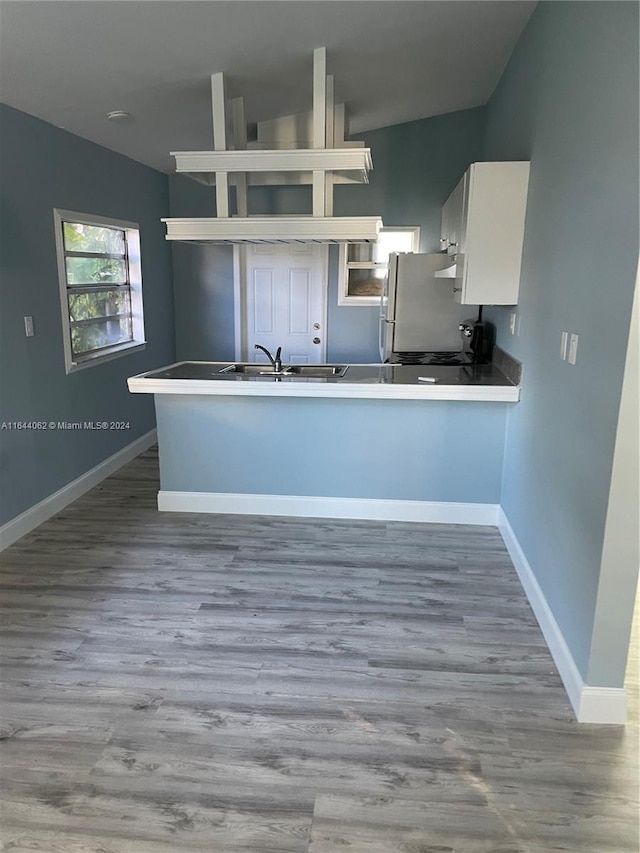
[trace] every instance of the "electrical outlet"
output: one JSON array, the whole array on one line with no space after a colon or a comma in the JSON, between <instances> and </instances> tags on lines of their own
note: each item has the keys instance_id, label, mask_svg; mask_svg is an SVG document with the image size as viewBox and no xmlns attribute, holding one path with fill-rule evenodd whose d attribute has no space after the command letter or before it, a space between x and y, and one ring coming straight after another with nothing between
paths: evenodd
<instances>
[{"instance_id":1,"label":"electrical outlet","mask_svg":"<svg viewBox=\"0 0 640 853\"><path fill-rule=\"evenodd\" d=\"M510 331L512 335L516 335L517 317L518 316L516 312L512 312L510 315Z\"/></svg>"},{"instance_id":2,"label":"electrical outlet","mask_svg":"<svg viewBox=\"0 0 640 853\"><path fill-rule=\"evenodd\" d=\"M570 335L568 357L568 362L575 366L577 358L578 342L579 336L573 333Z\"/></svg>"},{"instance_id":3,"label":"electrical outlet","mask_svg":"<svg viewBox=\"0 0 640 853\"><path fill-rule=\"evenodd\" d=\"M561 335L560 356L562 360L566 360L567 356L568 340L569 333L566 331L562 331Z\"/></svg>"},{"instance_id":4,"label":"electrical outlet","mask_svg":"<svg viewBox=\"0 0 640 853\"><path fill-rule=\"evenodd\" d=\"M28 337L33 337L35 333L34 331L33 316L24 316L24 320L25 336Z\"/></svg>"}]
</instances>

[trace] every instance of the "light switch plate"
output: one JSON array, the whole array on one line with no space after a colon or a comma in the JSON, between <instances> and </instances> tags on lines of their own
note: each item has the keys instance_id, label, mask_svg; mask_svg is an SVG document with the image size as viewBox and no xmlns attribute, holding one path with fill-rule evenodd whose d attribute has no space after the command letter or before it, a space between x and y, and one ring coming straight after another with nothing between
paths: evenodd
<instances>
[{"instance_id":1,"label":"light switch plate","mask_svg":"<svg viewBox=\"0 0 640 853\"><path fill-rule=\"evenodd\" d=\"M569 341L568 362L573 365L576 365L578 344L579 335L571 333Z\"/></svg>"},{"instance_id":2,"label":"light switch plate","mask_svg":"<svg viewBox=\"0 0 640 853\"><path fill-rule=\"evenodd\" d=\"M24 320L25 334L26 337L33 337L35 333L34 331L33 316L24 316Z\"/></svg>"},{"instance_id":3,"label":"light switch plate","mask_svg":"<svg viewBox=\"0 0 640 853\"><path fill-rule=\"evenodd\" d=\"M512 335L516 334L517 314L516 312L512 312L510 315L510 331Z\"/></svg>"},{"instance_id":4,"label":"light switch plate","mask_svg":"<svg viewBox=\"0 0 640 853\"><path fill-rule=\"evenodd\" d=\"M567 331L563 331L561 334L560 356L562 360L566 360L567 356L568 340L569 334Z\"/></svg>"}]
</instances>

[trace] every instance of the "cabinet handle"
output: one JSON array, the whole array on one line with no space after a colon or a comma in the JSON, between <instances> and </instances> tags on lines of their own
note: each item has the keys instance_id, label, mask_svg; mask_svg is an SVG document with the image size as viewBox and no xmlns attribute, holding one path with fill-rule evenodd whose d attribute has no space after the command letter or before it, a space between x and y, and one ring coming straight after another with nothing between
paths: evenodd
<instances>
[{"instance_id":1,"label":"cabinet handle","mask_svg":"<svg viewBox=\"0 0 640 853\"><path fill-rule=\"evenodd\" d=\"M462 291L462 287L454 287L453 290L454 293L460 292Z\"/></svg>"}]
</instances>

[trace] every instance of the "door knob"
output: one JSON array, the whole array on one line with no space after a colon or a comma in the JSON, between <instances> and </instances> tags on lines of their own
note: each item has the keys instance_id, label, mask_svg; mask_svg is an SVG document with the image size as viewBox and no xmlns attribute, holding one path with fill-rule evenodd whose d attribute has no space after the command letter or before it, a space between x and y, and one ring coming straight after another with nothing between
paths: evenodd
<instances>
[{"instance_id":1,"label":"door knob","mask_svg":"<svg viewBox=\"0 0 640 853\"><path fill-rule=\"evenodd\" d=\"M316 345L321 343L321 339L318 337L314 337L313 339L313 343L316 344Z\"/></svg>"}]
</instances>

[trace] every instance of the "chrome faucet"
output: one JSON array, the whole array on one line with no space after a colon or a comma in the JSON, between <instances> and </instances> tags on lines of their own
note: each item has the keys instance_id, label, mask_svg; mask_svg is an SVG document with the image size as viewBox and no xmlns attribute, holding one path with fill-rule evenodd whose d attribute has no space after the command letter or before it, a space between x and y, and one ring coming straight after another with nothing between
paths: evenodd
<instances>
[{"instance_id":1,"label":"chrome faucet","mask_svg":"<svg viewBox=\"0 0 640 853\"><path fill-rule=\"evenodd\" d=\"M260 350L264 352L267 356L273 368L276 373L282 373L282 366L281 355L282 347L278 347L276 353L275 358L272 356L268 349L261 345L255 343L254 347L256 350Z\"/></svg>"}]
</instances>

